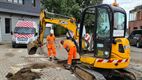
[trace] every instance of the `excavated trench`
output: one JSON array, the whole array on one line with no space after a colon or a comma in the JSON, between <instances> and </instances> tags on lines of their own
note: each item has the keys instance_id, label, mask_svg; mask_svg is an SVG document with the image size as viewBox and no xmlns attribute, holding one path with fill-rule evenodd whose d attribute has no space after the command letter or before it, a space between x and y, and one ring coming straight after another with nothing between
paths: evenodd
<instances>
[{"instance_id":1,"label":"excavated trench","mask_svg":"<svg viewBox=\"0 0 142 80\"><path fill-rule=\"evenodd\" d=\"M14 74L12 73L8 73L6 76L7 79L10 80L31 80L40 79L40 76L43 75L39 72L35 72L31 70L33 69L37 69L50 68L48 67L53 68L57 67L56 66L56 65L47 64L43 63L36 63L34 64L30 64L29 67L23 68L19 70L19 71Z\"/></svg>"}]
</instances>

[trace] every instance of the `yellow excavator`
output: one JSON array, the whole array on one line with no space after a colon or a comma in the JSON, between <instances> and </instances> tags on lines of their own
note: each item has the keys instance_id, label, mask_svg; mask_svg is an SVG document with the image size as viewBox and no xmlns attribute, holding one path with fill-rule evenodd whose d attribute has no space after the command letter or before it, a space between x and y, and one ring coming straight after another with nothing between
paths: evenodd
<instances>
[{"instance_id":1,"label":"yellow excavator","mask_svg":"<svg viewBox=\"0 0 142 80\"><path fill-rule=\"evenodd\" d=\"M45 27L45 25L47 22L55 24L60 25L60 26L72 31L74 33L74 37L73 37L75 44L77 44L76 40L80 40L79 41L77 46L79 47L78 50L80 55L80 59L74 59L72 65L72 69L74 72L80 79L85 80L136 80L136 78L134 74L127 69L126 69L128 66L130 62L130 48L129 41L125 38L125 34L127 26L126 24L127 20L126 14L125 10L117 6L114 6L106 4L99 4L101 5L92 6L85 8L81 16L81 20L79 32L78 32L75 20L74 18L64 19L60 19L52 18L48 19L45 17L45 13L43 10L40 14L40 19L39 38L35 41L28 44L28 53L31 54L35 54L37 48L43 45L43 38ZM83 29L86 28L86 33L90 34L89 41L89 48L84 48L84 38Z\"/></svg>"},{"instance_id":2,"label":"yellow excavator","mask_svg":"<svg viewBox=\"0 0 142 80\"><path fill-rule=\"evenodd\" d=\"M117 6L114 6L106 4L101 4L99 5L88 7L82 12L82 16L80 25L79 38L79 46L80 60L76 61L74 61L73 66L73 70L81 79L86 80L136 80L135 74L130 71L130 69L126 69L128 66L130 62L130 47L129 42L127 38L125 38L125 34L127 26L126 24L127 20L126 14L125 10ZM91 36L91 40L90 44L91 46L90 48L92 49L87 50L82 48L83 37L82 33L84 25L86 26L86 32L90 34ZM88 19L90 19L90 22L88 22Z\"/></svg>"}]
</instances>

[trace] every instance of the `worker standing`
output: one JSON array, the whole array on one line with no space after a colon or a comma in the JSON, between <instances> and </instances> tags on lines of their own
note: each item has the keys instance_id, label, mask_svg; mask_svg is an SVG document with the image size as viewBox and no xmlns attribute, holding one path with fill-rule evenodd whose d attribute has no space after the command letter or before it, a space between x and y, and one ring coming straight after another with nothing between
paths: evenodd
<instances>
[{"instance_id":1,"label":"worker standing","mask_svg":"<svg viewBox=\"0 0 142 80\"><path fill-rule=\"evenodd\" d=\"M55 40L55 38L53 30L51 30L50 32L50 36L49 34L46 39L47 41L47 45L48 55L50 62L52 59L52 55L54 58L54 60L57 60L56 55Z\"/></svg>"},{"instance_id":2,"label":"worker standing","mask_svg":"<svg viewBox=\"0 0 142 80\"><path fill-rule=\"evenodd\" d=\"M65 67L66 69L70 69L72 63L72 59L75 59L76 57L76 50L77 52L75 44L70 40L61 40L60 42L63 46L68 52L68 56L67 65Z\"/></svg>"}]
</instances>

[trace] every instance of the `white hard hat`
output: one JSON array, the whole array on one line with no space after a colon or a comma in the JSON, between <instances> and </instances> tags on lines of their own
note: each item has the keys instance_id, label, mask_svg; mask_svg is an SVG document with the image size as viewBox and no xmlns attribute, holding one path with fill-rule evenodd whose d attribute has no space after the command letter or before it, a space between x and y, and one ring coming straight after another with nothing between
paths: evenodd
<instances>
[{"instance_id":1,"label":"white hard hat","mask_svg":"<svg viewBox=\"0 0 142 80\"><path fill-rule=\"evenodd\" d=\"M54 34L54 30L52 28L50 31L51 34Z\"/></svg>"}]
</instances>

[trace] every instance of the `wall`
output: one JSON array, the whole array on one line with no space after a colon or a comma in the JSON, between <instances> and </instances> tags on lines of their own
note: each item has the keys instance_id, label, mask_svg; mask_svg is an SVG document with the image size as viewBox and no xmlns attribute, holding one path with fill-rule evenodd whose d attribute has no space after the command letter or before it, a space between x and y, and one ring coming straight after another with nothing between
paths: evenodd
<instances>
[{"instance_id":1,"label":"wall","mask_svg":"<svg viewBox=\"0 0 142 80\"><path fill-rule=\"evenodd\" d=\"M142 20L138 20L136 21L129 21L129 33L130 33L135 29L133 28L142 29L141 25L142 27Z\"/></svg>"},{"instance_id":2,"label":"wall","mask_svg":"<svg viewBox=\"0 0 142 80\"><path fill-rule=\"evenodd\" d=\"M0 19L0 23L1 27L0 25L1 29L0 33L1 32L0 34L1 36L0 35L0 40L3 40L0 42L4 42L9 43L11 42L11 39L12 37L10 33L6 34L5 31L5 18L11 18L11 21L12 25L11 23L12 27L12 31L13 31L18 20L28 20L37 22L38 25L38 17L25 16L19 15L14 15L14 13L11 17L11 14L8 14L4 13L6 14L0 13L1 21Z\"/></svg>"},{"instance_id":3,"label":"wall","mask_svg":"<svg viewBox=\"0 0 142 80\"><path fill-rule=\"evenodd\" d=\"M133 30L138 29L142 29L142 9L140 9L134 12L131 12L130 14L129 27L129 35Z\"/></svg>"},{"instance_id":4,"label":"wall","mask_svg":"<svg viewBox=\"0 0 142 80\"><path fill-rule=\"evenodd\" d=\"M1 33L2 29L1 31L2 26L2 22L0 17L0 42L2 41L2 36L1 35L2 35Z\"/></svg>"},{"instance_id":5,"label":"wall","mask_svg":"<svg viewBox=\"0 0 142 80\"><path fill-rule=\"evenodd\" d=\"M19 12L23 11L21 12L35 13L37 13L37 15L40 11L40 0L36 0L36 4L35 8L32 4L32 0L24 0L24 4L22 5L23 4L14 3L6 2L3 0L4 1L0 1L0 7L1 9L14 10L16 14L19 10Z\"/></svg>"}]
</instances>

